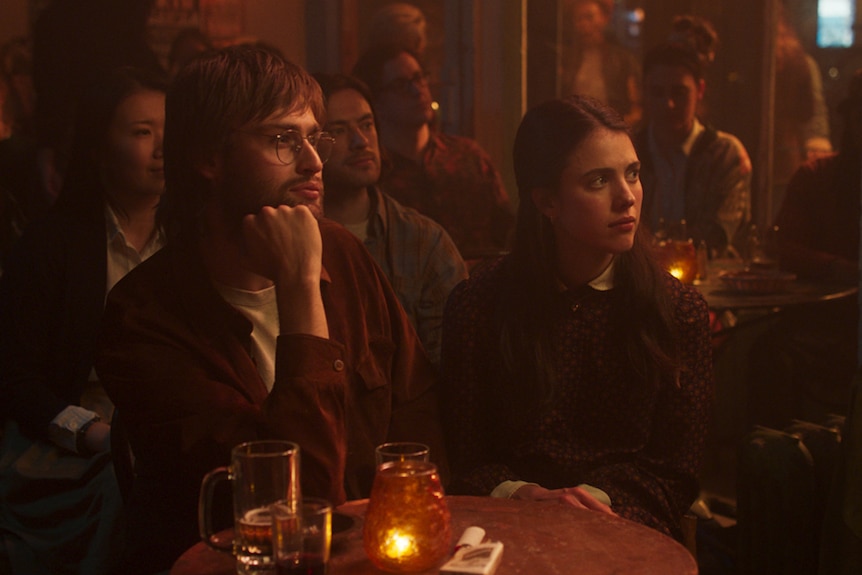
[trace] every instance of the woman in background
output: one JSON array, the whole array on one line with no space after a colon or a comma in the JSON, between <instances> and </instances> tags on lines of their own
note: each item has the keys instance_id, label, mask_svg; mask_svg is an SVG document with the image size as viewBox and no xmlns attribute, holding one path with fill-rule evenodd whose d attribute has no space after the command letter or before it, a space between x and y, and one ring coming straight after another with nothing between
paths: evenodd
<instances>
[{"instance_id":1,"label":"woman in background","mask_svg":"<svg viewBox=\"0 0 862 575\"><path fill-rule=\"evenodd\" d=\"M654 261L640 225L642 195L638 161L627 127L620 115L592 99L579 97L550 101L527 112L519 128L514 147L514 164L520 199L514 251L458 286L451 294L444 317L442 363L447 438L453 474L449 492L533 500L559 498L575 506L626 517L679 538L681 516L698 496L698 474L712 402L712 362L707 307L700 294L665 273Z\"/></svg>"},{"instance_id":2,"label":"woman in background","mask_svg":"<svg viewBox=\"0 0 862 575\"><path fill-rule=\"evenodd\" d=\"M72 158L61 194L53 211L29 227L10 254L0 285L0 414L5 426L0 467L0 532L13 573L107 573L119 551L117 522L122 504L111 461L110 446L112 406L92 371L95 340L107 293L124 275L162 246L162 236L155 224L155 210L164 191L162 143L166 84L163 78L127 67L106 75L87 94L80 105Z\"/></svg>"}]
</instances>

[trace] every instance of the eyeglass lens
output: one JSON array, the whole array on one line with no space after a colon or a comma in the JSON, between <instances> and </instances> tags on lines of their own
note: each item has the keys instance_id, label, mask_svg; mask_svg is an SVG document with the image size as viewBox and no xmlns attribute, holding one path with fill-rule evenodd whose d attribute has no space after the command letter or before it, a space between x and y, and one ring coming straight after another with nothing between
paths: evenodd
<instances>
[{"instance_id":1,"label":"eyeglass lens","mask_svg":"<svg viewBox=\"0 0 862 575\"><path fill-rule=\"evenodd\" d=\"M393 80L387 85L386 89L396 92L406 93L411 86L424 86L427 81L427 77L425 73L420 71L407 78L397 78Z\"/></svg>"},{"instance_id":2,"label":"eyeglass lens","mask_svg":"<svg viewBox=\"0 0 862 575\"><path fill-rule=\"evenodd\" d=\"M291 164L295 162L303 147L303 140L308 140L309 144L315 149L321 162L325 163L329 158L333 148L334 140L328 132L320 132L304 137L298 132L294 130L288 130L278 136L276 149L279 160L285 164Z\"/></svg>"}]
</instances>

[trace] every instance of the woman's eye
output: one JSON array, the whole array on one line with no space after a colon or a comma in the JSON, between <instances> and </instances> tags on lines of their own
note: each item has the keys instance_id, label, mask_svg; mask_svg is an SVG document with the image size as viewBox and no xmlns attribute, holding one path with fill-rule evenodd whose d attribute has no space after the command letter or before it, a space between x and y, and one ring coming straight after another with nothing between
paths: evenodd
<instances>
[{"instance_id":1,"label":"woman's eye","mask_svg":"<svg viewBox=\"0 0 862 575\"><path fill-rule=\"evenodd\" d=\"M147 136L151 134L151 131L148 129L138 129L134 131L134 135L138 137L140 137Z\"/></svg>"},{"instance_id":2,"label":"woman's eye","mask_svg":"<svg viewBox=\"0 0 862 575\"><path fill-rule=\"evenodd\" d=\"M639 179L639 170L631 170L626 174L626 178L628 182L633 183L637 182Z\"/></svg>"},{"instance_id":3,"label":"woman's eye","mask_svg":"<svg viewBox=\"0 0 862 575\"><path fill-rule=\"evenodd\" d=\"M374 127L374 126L373 122L369 121L360 124L360 128L363 132L367 133L371 131Z\"/></svg>"},{"instance_id":4,"label":"woman's eye","mask_svg":"<svg viewBox=\"0 0 862 575\"><path fill-rule=\"evenodd\" d=\"M597 176L589 182L590 187L599 188L603 186L607 183L607 179L603 176Z\"/></svg>"}]
</instances>

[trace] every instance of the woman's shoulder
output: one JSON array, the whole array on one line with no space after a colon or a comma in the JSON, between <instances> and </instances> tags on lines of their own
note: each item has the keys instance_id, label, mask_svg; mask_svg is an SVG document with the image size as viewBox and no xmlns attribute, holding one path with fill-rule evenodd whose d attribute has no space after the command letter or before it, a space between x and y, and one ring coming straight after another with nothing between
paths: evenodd
<instances>
[{"instance_id":1,"label":"woman's shoulder","mask_svg":"<svg viewBox=\"0 0 862 575\"><path fill-rule=\"evenodd\" d=\"M704 321L708 327L708 304L699 290L693 286L685 284L669 274L664 274L665 285L671 301L677 321L686 324L690 324L699 321Z\"/></svg>"},{"instance_id":2,"label":"woman's shoulder","mask_svg":"<svg viewBox=\"0 0 862 575\"><path fill-rule=\"evenodd\" d=\"M508 256L503 256L495 260L485 263L480 267L471 272L470 276L458 284L451 293L448 300L448 306L478 306L489 304L494 301L496 297L508 280Z\"/></svg>"}]
</instances>

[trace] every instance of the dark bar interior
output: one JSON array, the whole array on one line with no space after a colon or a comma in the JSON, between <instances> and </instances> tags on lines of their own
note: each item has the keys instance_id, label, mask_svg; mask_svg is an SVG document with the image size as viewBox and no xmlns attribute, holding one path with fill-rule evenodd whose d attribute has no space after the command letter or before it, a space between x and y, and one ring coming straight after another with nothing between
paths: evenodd
<instances>
[{"instance_id":1,"label":"dark bar interior","mask_svg":"<svg viewBox=\"0 0 862 575\"><path fill-rule=\"evenodd\" d=\"M333 502L331 574L380 572L366 560L361 527L376 468L365 461L379 442L414 440L410 430L431 448L451 505L452 542L471 524L499 528L505 548L498 574L540 572L525 558L528 546L546 547L552 558L538 568L557 569L580 559L572 539L570 548L541 529L546 522L567 536L603 544L616 525L573 526L549 507L497 503L530 485L631 521L632 548L654 546L645 559L660 573L665 567L704 575L862 574L862 333L857 292L862 218L862 3L859 0L0 0L0 575L27 572L20 565L37 565L41 550L47 554L70 545L61 532L38 533L38 544L28 549L26 519L40 523L54 514L87 517L87 535L105 548L119 549L124 527L92 520L93 509L50 508L50 491L19 509L14 499L27 490L15 483L20 472L27 482L45 471L12 462L34 446L46 447L39 466L59 454L93 462L100 453L115 472L117 499L105 505L140 505L167 486L137 492L133 484L153 470L137 460L134 448L182 428L182 450L204 455L176 490L197 493L201 473L228 464L228 449L201 438L211 425L220 441L279 439L303 443L266 398L279 387L285 333L332 338L340 347L337 360L332 350L296 345L291 360L305 369L308 357L326 357L326 366L373 396L355 401L365 413L345 423L327 412L331 397L317 398L333 427L299 434L311 446L302 490L313 477L321 480L308 491ZM161 167L161 133L169 126L173 78L183 78L185 61L220 50L249 45L290 62L305 72L289 72L304 81L313 77L308 100L319 98L325 117L309 102L295 109L309 116L272 124L276 158L299 174L305 151L313 149L320 164L305 193L364 244L377 265L350 269L350 280L373 286L361 294L338 284L347 266L326 255L331 246L350 254L352 243L320 223L324 247L322 273L317 271L323 295L302 308L312 319L292 333L278 315L248 319L248 331L271 327L270 342L245 333L242 345L220 339L236 335L235 315L204 311L212 292L245 314L226 294L232 251L220 266L207 260L208 279L178 274L185 288L206 284L195 318L219 334L189 354L210 363L188 370L192 377L256 382L228 397L240 414L190 413L195 401L142 367L117 344L135 349L147 335L160 343L160 326L129 337L115 314L108 327L99 322L109 293L125 273L174 239L170 220L150 219L140 243L126 230L126 212L106 199L94 216L100 234L112 224L135 250L121 273L108 255L108 289L103 291L103 244L79 278L72 273L53 275L54 247L25 241L37 259L23 267L15 249L31 224L65 205L56 198L83 154L73 148L75 110L100 111L77 100L106 73L86 80L83 71L95 60L158 69L157 79L133 79L155 100L140 100L145 111L156 109L160 181L171 181L169 170ZM661 337L644 336L641 356L629 348L634 336L624 334L609 347L589 348L583 356L545 354L572 341L591 344L580 330L620 327L596 311L593 325L559 320L554 330L538 333L535 326L555 315L586 313L590 301L574 298L583 291L597 292L609 269L612 292L631 269L618 266L620 250L596 273L571 281L559 267L550 292L568 299L562 308L540 303L521 314L500 309L483 325L481 300L499 293L477 291L478 297L454 287L493 275L513 260L534 271L536 286L543 283L541 256L532 268L524 264L519 239L531 231L522 221L535 213L536 219L566 226L565 209L542 195L549 185L519 171L519 127L551 100L592 96L624 122L627 131L602 120L604 143L627 133L625 152L636 153L632 187L641 190L644 209L630 222L624 217L605 227L645 229L652 256L675 279L667 304L661 290L650 292L660 304L680 309L676 298L695 293L679 332L693 340L672 348ZM632 362L634 374L676 366L676 385L705 386L664 412L672 402L660 392L658 400L641 389L585 405L632 408L630 420L609 431L598 414L577 412L585 397L552 386L577 368L564 363L585 362L597 374L605 367L601 350L615 349L612 361ZM446 261L420 279L398 269L411 254L412 235L374 246L370 214L407 208L441 236L436 258ZM464 472L464 459L480 450L453 433L491 426L476 423L461 402L499 415L494 440L511 442L513 451L535 438L538 448L506 463L537 472L479 477ZM412 157L386 132L396 115L384 111L384 99L424 92L430 97L431 114L421 127L439 149L478 160L458 164L449 157L418 175L432 163L430 147ZM340 138L359 138L370 152L357 161L377 164L376 177L365 183L372 197L362 218L345 221L349 203L336 204ZM521 392L453 389L468 381L452 377L453 370L540 376L531 389L551 405L544 419L524 424L513 406L535 407ZM593 476L576 465L577 488L555 475L569 458L604 458L625 467L628 455L638 460L638 472L624 478L637 486L623 495L603 489L598 471ZM139 572L233 573L235 557L177 536L185 553L166 566L155 561ZM411 47L376 71L365 59L387 34ZM709 374L699 381L694 351L701 310L708 314ZM625 552L584 560L589 573L635 572ZM590 422L598 443L576 449L563 436L580 414ZM110 418L83 398L105 378L107 393L99 389L107 414L112 403L143 405L137 414L119 410ZM350 91L366 114L363 122L337 118L336 96ZM693 434L692 445L674 444L674 460L652 443L670 429ZM69 573L120 573L129 563L107 567L86 553ZM155 409L130 383L156 381L152 389L180 403ZM683 138L666 147L668 124L688 104L690 111ZM384 83L375 74L405 54L415 67ZM81 477L96 472L78 461L70 467L72 491L85 488ZM539 288L498 297L511 306L537 299ZM691 478L698 493L686 510L673 508ZM458 320L466 316L499 335L471 334ZM522 371L504 350L536 351ZM218 175L221 164L207 164L204 150L194 158L199 172ZM530 535L514 543L517 522L506 527L506 517L521 516ZM440 387L440 414L420 391ZM182 308L183 291L156 311L154 323L174 304ZM482 337L493 339L503 352L483 355ZM39 341L32 355L23 354L16 339ZM100 448L91 451L87 430L102 433ZM546 228L536 230L538 247L567 245L557 236L549 245L540 243ZM643 417L641 444L626 443ZM146 462L159 461L158 449L143 447ZM144 313L130 321L143 331L149 319ZM44 375L44 385L24 372L32 367ZM626 299L632 317L646 309ZM96 355L97 334L111 333ZM85 285L87 272L95 275L99 289ZM254 89L231 97L252 102ZM233 206L249 217L260 207ZM432 186L449 189L428 200ZM69 282L54 290L37 283ZM608 380L631 372L608 370ZM469 302L447 302L449 292ZM164 356L182 366L186 356ZM641 508L639 498L661 502ZM233 520L227 507L217 520ZM524 209L523 201L537 202L536 209ZM132 560L147 565L144 551ZM63 244L56 234L43 243ZM423 428L422 418L429 415L435 421Z\"/></svg>"}]
</instances>

